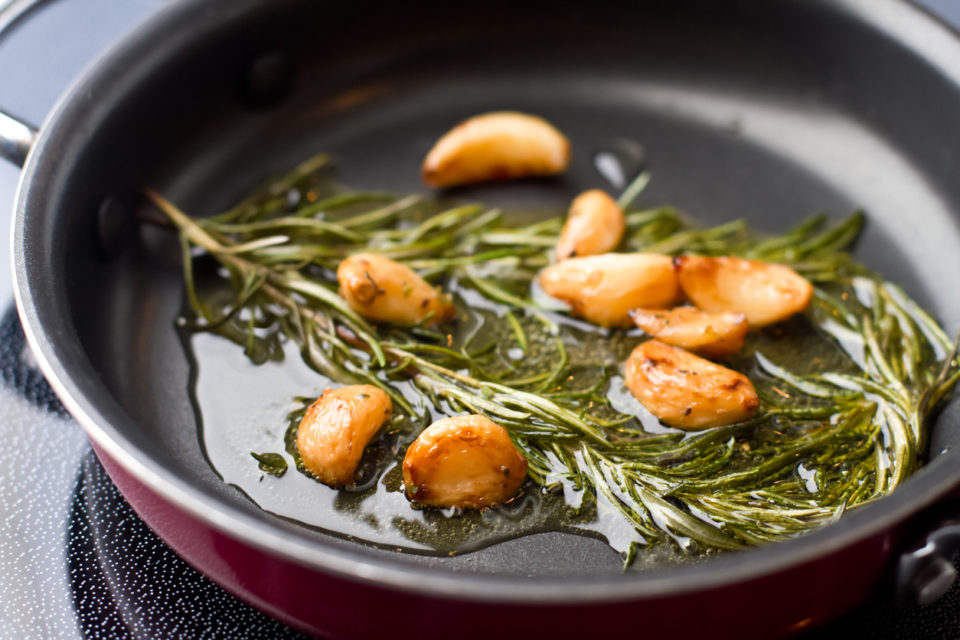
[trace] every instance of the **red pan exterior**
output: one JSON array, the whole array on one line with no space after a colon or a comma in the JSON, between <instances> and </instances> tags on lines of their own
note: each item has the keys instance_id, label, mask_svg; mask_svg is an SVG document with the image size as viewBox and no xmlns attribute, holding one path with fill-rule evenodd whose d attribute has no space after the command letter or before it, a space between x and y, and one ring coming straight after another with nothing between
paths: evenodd
<instances>
[{"instance_id":1,"label":"red pan exterior","mask_svg":"<svg viewBox=\"0 0 960 640\"><path fill-rule=\"evenodd\" d=\"M648 637L735 639L788 637L839 616L866 598L881 580L885 565L900 536L901 527L887 530L811 562L740 584L659 598L605 603L578 604L573 593L571 603L521 606L460 599L454 592L449 599L413 594L319 572L255 548L220 532L170 503L143 483L94 445L99 460L138 515L183 559L231 593L260 610L289 625L312 634L340 638L426 638L455 636L459 638L522 637L583 638L611 634L643 634Z\"/></svg>"}]
</instances>

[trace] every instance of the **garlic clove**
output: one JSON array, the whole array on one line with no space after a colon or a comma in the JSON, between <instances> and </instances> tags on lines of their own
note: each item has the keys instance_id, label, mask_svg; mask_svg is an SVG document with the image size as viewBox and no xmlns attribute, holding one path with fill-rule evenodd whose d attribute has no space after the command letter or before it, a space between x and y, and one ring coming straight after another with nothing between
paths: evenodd
<instances>
[{"instance_id":1,"label":"garlic clove","mask_svg":"<svg viewBox=\"0 0 960 640\"><path fill-rule=\"evenodd\" d=\"M438 420L424 430L406 452L402 467L404 483L408 497L423 505L443 507L470 508L485 508L504 502L515 495L526 477L527 461L510 439L507 431L484 416L478 415L463 415Z\"/></svg>"},{"instance_id":2,"label":"garlic clove","mask_svg":"<svg viewBox=\"0 0 960 640\"><path fill-rule=\"evenodd\" d=\"M619 245L626 227L624 213L616 202L607 194L600 190L590 190L579 195L571 204L566 222L560 236L555 252L558 262L573 257L603 254L614 250Z\"/></svg>"},{"instance_id":3,"label":"garlic clove","mask_svg":"<svg viewBox=\"0 0 960 640\"><path fill-rule=\"evenodd\" d=\"M323 483L333 487L342 487L355 483L356 469L366 446L383 424L391 417L392 403L388 395L379 388L369 385L351 385L332 390L327 390L308 408L298 427L296 445L302 461L307 470Z\"/></svg>"},{"instance_id":4,"label":"garlic clove","mask_svg":"<svg viewBox=\"0 0 960 640\"><path fill-rule=\"evenodd\" d=\"M662 255L637 253L629 254L609 254L568 259L544 269L538 280L545 293L569 304L574 315L601 326L629 326L631 322L629 312L639 307L664 308L673 305L679 298L679 287L671 257Z\"/></svg>"},{"instance_id":5,"label":"garlic clove","mask_svg":"<svg viewBox=\"0 0 960 640\"><path fill-rule=\"evenodd\" d=\"M456 312L448 296L430 285L407 266L376 254L356 254L342 261L337 270L340 295L358 314L375 322L407 326L422 324L434 324L451 318Z\"/></svg>"},{"instance_id":6,"label":"garlic clove","mask_svg":"<svg viewBox=\"0 0 960 640\"><path fill-rule=\"evenodd\" d=\"M742 348L749 325L744 314L727 312L713 313L702 311L693 307L684 306L668 310L645 309L641 308L631 310L630 317L636 325L649 335L667 344L698 352L702 355L710 357L724 357L734 354Z\"/></svg>"},{"instance_id":7,"label":"garlic clove","mask_svg":"<svg viewBox=\"0 0 960 640\"><path fill-rule=\"evenodd\" d=\"M517 112L502 111L483 114L467 119L442 136L428 153L422 164L423 179L428 185L439 188L472 183L561 173L567 168L570 158L570 144L566 137L547 121L539 117Z\"/></svg>"},{"instance_id":8,"label":"garlic clove","mask_svg":"<svg viewBox=\"0 0 960 640\"><path fill-rule=\"evenodd\" d=\"M759 408L760 401L753 385L744 375L706 360L677 347L670 346L656 340L651 340L636 347L627 360L625 371L625 383L633 395L652 413L666 424L685 430L698 430L740 422L754 415Z\"/></svg>"},{"instance_id":9,"label":"garlic clove","mask_svg":"<svg viewBox=\"0 0 960 640\"><path fill-rule=\"evenodd\" d=\"M693 304L704 311L744 313L751 328L761 327L782 321L806 309L812 299L813 285L788 266L736 257L709 257L685 255L675 259L678 278L683 291Z\"/></svg>"}]
</instances>

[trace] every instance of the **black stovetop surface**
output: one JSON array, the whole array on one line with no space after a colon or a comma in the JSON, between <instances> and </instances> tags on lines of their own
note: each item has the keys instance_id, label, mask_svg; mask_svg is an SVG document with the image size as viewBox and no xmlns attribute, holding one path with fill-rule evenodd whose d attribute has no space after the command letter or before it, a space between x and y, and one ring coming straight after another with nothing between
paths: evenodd
<instances>
[{"instance_id":1,"label":"black stovetop surface","mask_svg":"<svg viewBox=\"0 0 960 640\"><path fill-rule=\"evenodd\" d=\"M216 638L249 639L298 638L301 634L256 611L220 589L176 556L132 511L102 469L78 425L71 420L33 365L12 305L6 243L0 251L0 304L9 307L0 322L0 557L0 638ZM92 57L121 34L162 7L160 0L53 0L42 5L0 38L0 108L38 124L60 93ZM945 598L925 608L894 608L883 591L843 619L804 635L809 638L894 638L937 639L960 638L960 588L954 588ZM0 220L8 219L18 173L14 167L0 166ZM960 0L925 0L923 4L960 25Z\"/></svg>"}]
</instances>

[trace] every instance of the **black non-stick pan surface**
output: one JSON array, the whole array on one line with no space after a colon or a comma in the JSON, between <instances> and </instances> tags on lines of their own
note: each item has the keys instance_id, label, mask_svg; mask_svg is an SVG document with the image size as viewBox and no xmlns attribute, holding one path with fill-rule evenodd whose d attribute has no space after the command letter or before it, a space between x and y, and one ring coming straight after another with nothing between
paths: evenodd
<instances>
[{"instance_id":1,"label":"black non-stick pan surface","mask_svg":"<svg viewBox=\"0 0 960 640\"><path fill-rule=\"evenodd\" d=\"M155 491L213 527L312 567L348 576L353 562L376 567L383 583L435 594L453 583L462 598L556 601L641 598L659 588L678 590L770 573L901 524L960 483L960 468L949 449L958 439L955 411L946 410L932 435L931 464L894 495L804 539L677 569L622 575L618 556L596 539L553 533L530 536L452 559L400 554L343 540L269 515L216 475L203 455L190 393L191 367L174 323L183 302L178 246L168 232L137 225L141 189L150 185L194 215L222 211L257 183L322 150L335 156L340 180L357 188L426 194L418 164L437 136L467 116L498 108L544 115L566 133L574 146L571 168L562 178L464 188L445 195L511 208L564 208L573 196L588 188L612 188L595 165L596 153L626 146L653 176L644 201L675 204L709 225L741 217L759 229L779 232L813 212L866 210L870 224L857 249L858 258L904 287L951 330L960 324L960 231L957 213L960 209L960 44L952 33L913 7L891 0L580 3L235 2L182 1L97 65L47 122L27 165L18 205L15 243L18 296L28 333L59 393L102 448Z\"/></svg>"}]
</instances>

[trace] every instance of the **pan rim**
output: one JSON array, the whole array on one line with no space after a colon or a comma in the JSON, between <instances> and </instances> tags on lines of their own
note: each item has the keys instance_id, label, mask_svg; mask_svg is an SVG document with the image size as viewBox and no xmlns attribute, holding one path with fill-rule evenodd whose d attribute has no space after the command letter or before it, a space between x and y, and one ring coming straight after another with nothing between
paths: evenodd
<instances>
[{"instance_id":1,"label":"pan rim","mask_svg":"<svg viewBox=\"0 0 960 640\"><path fill-rule=\"evenodd\" d=\"M59 364L55 337L38 307L33 271L25 249L31 186L46 183L38 177L53 171L53 153L43 151L56 145L57 136L68 135L59 125L89 86L106 81L104 70L185 20L203 19L203 0L191 0L168 6L95 61L64 94L49 114L21 175L14 208L12 246L15 299L29 345L49 383L92 441L130 474L188 516L240 542L291 563L358 582L423 595L472 601L520 604L579 604L604 603L705 591L765 576L822 558L890 529L943 497L960 482L960 452L950 451L927 465L890 496L845 515L842 520L802 537L741 552L727 553L705 562L607 578L569 578L562 581L487 574L460 574L365 557L357 551L328 547L276 528L221 501L211 510L211 498L170 472L143 450L136 448L83 391L75 379L89 372L68 370ZM960 87L960 34L923 9L903 0L837 0L831 6L909 46L915 53ZM232 3L231 11L241 11L255 0Z\"/></svg>"}]
</instances>

